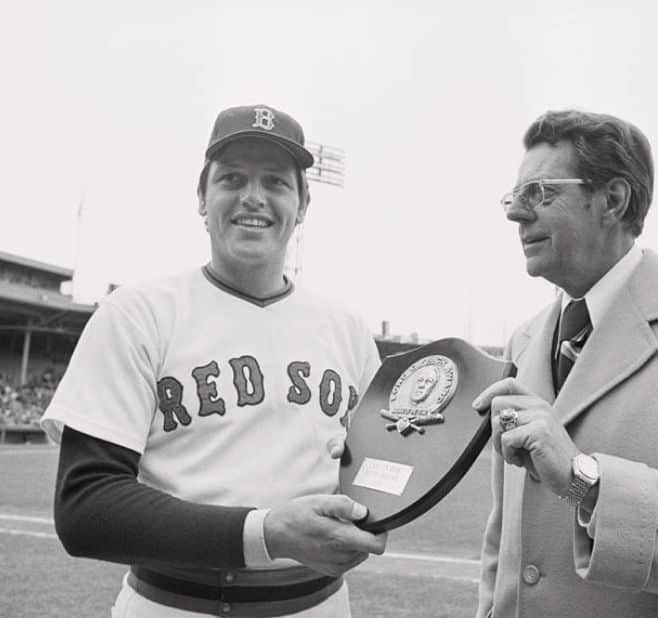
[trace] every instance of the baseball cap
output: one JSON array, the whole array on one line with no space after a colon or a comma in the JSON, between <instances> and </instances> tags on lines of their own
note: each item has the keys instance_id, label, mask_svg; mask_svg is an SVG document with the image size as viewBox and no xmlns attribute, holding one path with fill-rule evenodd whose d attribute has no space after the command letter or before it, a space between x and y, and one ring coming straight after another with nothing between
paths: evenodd
<instances>
[{"instance_id":1,"label":"baseball cap","mask_svg":"<svg viewBox=\"0 0 658 618\"><path fill-rule=\"evenodd\" d=\"M230 142L243 137L252 137L265 139L271 141L287 150L301 168L305 169L312 166L314 162L313 156L304 146L305 141L302 127L296 120L289 115L266 105L231 107L220 112L214 124L205 156L208 161Z\"/></svg>"}]
</instances>

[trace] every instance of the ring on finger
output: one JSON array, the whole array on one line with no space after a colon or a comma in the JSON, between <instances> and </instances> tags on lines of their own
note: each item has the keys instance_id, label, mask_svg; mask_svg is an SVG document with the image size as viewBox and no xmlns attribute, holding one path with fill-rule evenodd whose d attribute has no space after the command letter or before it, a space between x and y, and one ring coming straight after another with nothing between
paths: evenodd
<instances>
[{"instance_id":1,"label":"ring on finger","mask_svg":"<svg viewBox=\"0 0 658 618\"><path fill-rule=\"evenodd\" d=\"M498 420L503 432L518 427L519 415L517 410L510 408L506 408L499 413Z\"/></svg>"}]
</instances>

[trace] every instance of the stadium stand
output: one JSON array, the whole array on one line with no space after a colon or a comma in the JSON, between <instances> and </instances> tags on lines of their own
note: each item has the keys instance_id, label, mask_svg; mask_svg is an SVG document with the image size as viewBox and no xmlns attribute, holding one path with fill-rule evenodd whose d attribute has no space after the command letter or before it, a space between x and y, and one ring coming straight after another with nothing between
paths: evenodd
<instances>
[{"instance_id":1,"label":"stadium stand","mask_svg":"<svg viewBox=\"0 0 658 618\"><path fill-rule=\"evenodd\" d=\"M71 285L73 270L60 267L0 251L0 442L30 442L47 440L38 426L38 421L54 392L58 379L62 374L82 329L95 309L95 305L76 303L63 289Z\"/></svg>"},{"instance_id":2,"label":"stadium stand","mask_svg":"<svg viewBox=\"0 0 658 618\"><path fill-rule=\"evenodd\" d=\"M31 376L26 384L18 387L13 384L11 380L0 373L0 444L11 442L42 442L46 440L39 426L39 421L42 415L54 393L58 381L55 377L53 370L45 370L40 376Z\"/></svg>"}]
</instances>

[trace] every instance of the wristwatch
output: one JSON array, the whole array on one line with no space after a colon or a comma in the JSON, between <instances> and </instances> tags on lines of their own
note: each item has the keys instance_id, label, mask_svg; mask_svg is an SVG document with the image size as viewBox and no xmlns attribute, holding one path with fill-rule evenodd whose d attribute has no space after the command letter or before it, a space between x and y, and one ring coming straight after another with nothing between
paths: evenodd
<instances>
[{"instance_id":1,"label":"wristwatch","mask_svg":"<svg viewBox=\"0 0 658 618\"><path fill-rule=\"evenodd\" d=\"M588 492L599 482L600 476L599 465L596 459L592 456L581 453L572 458L572 471L573 477L568 489L567 494L563 497L570 506L580 506Z\"/></svg>"}]
</instances>

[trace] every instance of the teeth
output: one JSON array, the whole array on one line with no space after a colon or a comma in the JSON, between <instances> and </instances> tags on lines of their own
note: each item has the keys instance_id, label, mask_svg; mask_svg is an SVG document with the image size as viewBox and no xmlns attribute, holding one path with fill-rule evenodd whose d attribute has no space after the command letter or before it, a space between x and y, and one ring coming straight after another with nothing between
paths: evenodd
<instances>
[{"instance_id":1,"label":"teeth","mask_svg":"<svg viewBox=\"0 0 658 618\"><path fill-rule=\"evenodd\" d=\"M237 221L238 224L241 225L253 227L262 227L260 228L268 227L269 223L261 219L255 218L239 218Z\"/></svg>"}]
</instances>

